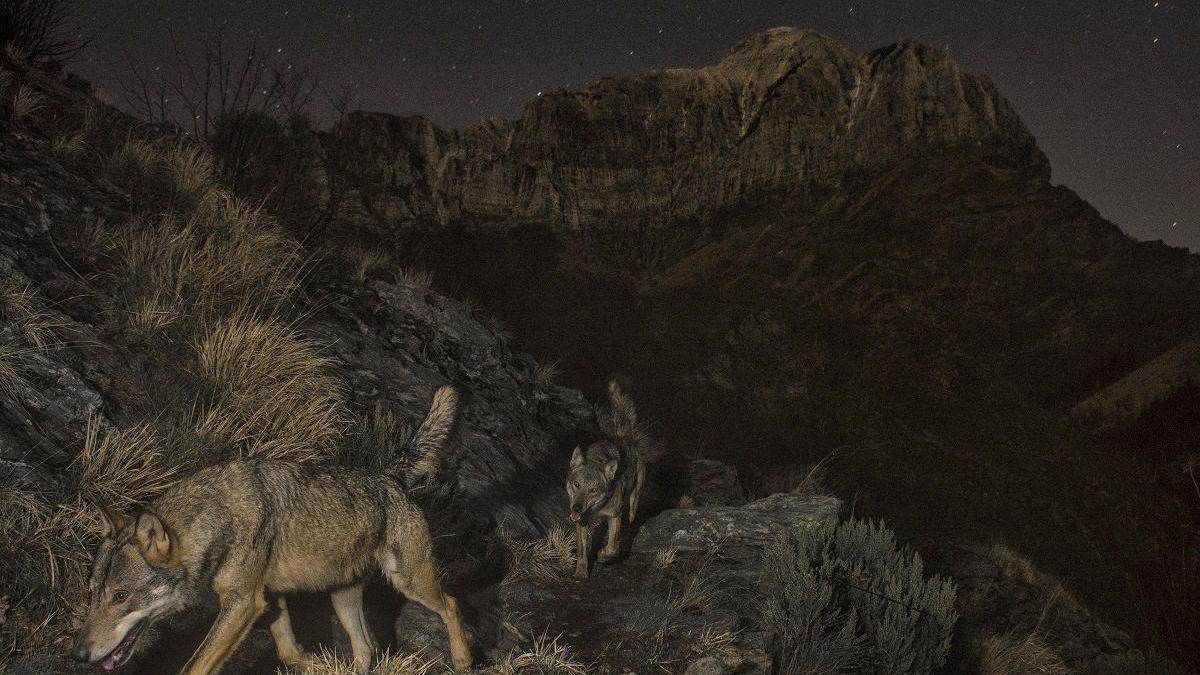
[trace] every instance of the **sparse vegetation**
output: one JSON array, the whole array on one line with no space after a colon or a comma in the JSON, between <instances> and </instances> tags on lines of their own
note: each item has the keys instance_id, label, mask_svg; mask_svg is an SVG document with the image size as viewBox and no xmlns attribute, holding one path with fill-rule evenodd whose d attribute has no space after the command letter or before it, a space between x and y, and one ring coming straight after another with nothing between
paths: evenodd
<instances>
[{"instance_id":1,"label":"sparse vegetation","mask_svg":"<svg viewBox=\"0 0 1200 675\"><path fill-rule=\"evenodd\" d=\"M674 609L681 612L703 612L711 610L725 592L729 574L719 571L715 563L720 555L722 544L719 543L693 563L674 566L677 580L673 585L670 594L669 605Z\"/></svg>"},{"instance_id":2,"label":"sparse vegetation","mask_svg":"<svg viewBox=\"0 0 1200 675\"><path fill-rule=\"evenodd\" d=\"M561 634L551 638L544 632L541 636L534 638L531 644L523 650L514 650L496 667L501 675L513 675L521 673L584 675L588 672L587 667L573 658L571 646L561 641Z\"/></svg>"},{"instance_id":3,"label":"sparse vegetation","mask_svg":"<svg viewBox=\"0 0 1200 675\"><path fill-rule=\"evenodd\" d=\"M177 467L163 455L161 441L149 425L141 425L124 430L102 429L99 420L94 416L89 420L84 446L76 460L81 470L77 485L79 494L102 504L121 507L145 502L163 492L179 478Z\"/></svg>"},{"instance_id":4,"label":"sparse vegetation","mask_svg":"<svg viewBox=\"0 0 1200 675\"><path fill-rule=\"evenodd\" d=\"M499 528L496 533L504 549L508 571L501 584L507 585L523 579L528 579L544 581L563 578L573 569L576 559L574 533L561 526L554 526L541 539L527 540L517 540L505 528Z\"/></svg>"},{"instance_id":5,"label":"sparse vegetation","mask_svg":"<svg viewBox=\"0 0 1200 675\"><path fill-rule=\"evenodd\" d=\"M345 420L342 386L339 380L328 372L330 359L322 355L319 343L276 321L243 314L219 321L203 334L195 344L199 375L209 393L210 403L207 411L196 417L195 429L203 436L220 440L234 447L243 447L245 455L308 461L331 457L336 453L335 443L344 430Z\"/></svg>"},{"instance_id":6,"label":"sparse vegetation","mask_svg":"<svg viewBox=\"0 0 1200 675\"><path fill-rule=\"evenodd\" d=\"M533 378L535 386L541 389L546 389L554 385L559 375L559 369L557 363L537 363L534 369Z\"/></svg>"},{"instance_id":7,"label":"sparse vegetation","mask_svg":"<svg viewBox=\"0 0 1200 675\"><path fill-rule=\"evenodd\" d=\"M22 84L15 89L9 104L11 121L17 124L21 123L44 107L45 97L28 85Z\"/></svg>"},{"instance_id":8,"label":"sparse vegetation","mask_svg":"<svg viewBox=\"0 0 1200 675\"><path fill-rule=\"evenodd\" d=\"M366 249L355 246L348 249L346 256L354 270L354 276L357 281L364 282L375 274L386 270L394 266L394 262L389 254L379 249Z\"/></svg>"},{"instance_id":9,"label":"sparse vegetation","mask_svg":"<svg viewBox=\"0 0 1200 675\"><path fill-rule=\"evenodd\" d=\"M793 533L772 544L766 551L762 611L764 626L772 633L775 654L781 673L836 673L858 668L878 674L928 673L944 664L957 615L954 609L955 586L939 577L925 578L921 557L896 545L894 535L881 524L852 520Z\"/></svg>"},{"instance_id":10,"label":"sparse vegetation","mask_svg":"<svg viewBox=\"0 0 1200 675\"><path fill-rule=\"evenodd\" d=\"M372 668L368 671L369 675L426 675L430 673L443 673L449 670L441 658L427 658L420 652L405 655L386 652L380 654ZM303 670L283 669L276 672L280 675L290 674L301 675L363 675L349 659L339 658L332 650L322 649Z\"/></svg>"},{"instance_id":11,"label":"sparse vegetation","mask_svg":"<svg viewBox=\"0 0 1200 675\"><path fill-rule=\"evenodd\" d=\"M27 344L38 350L44 350L60 342L57 332L64 324L52 314L44 309L45 301L40 298L34 289L29 286L21 286L10 284L0 285L0 318L12 321L16 324Z\"/></svg>"},{"instance_id":12,"label":"sparse vegetation","mask_svg":"<svg viewBox=\"0 0 1200 675\"><path fill-rule=\"evenodd\" d=\"M84 42L71 34L71 3L66 0L3 0L0 4L0 44L4 45L13 60L39 62L66 58L76 53L84 46Z\"/></svg>"},{"instance_id":13,"label":"sparse vegetation","mask_svg":"<svg viewBox=\"0 0 1200 675\"><path fill-rule=\"evenodd\" d=\"M418 290L422 290L430 288L433 280L433 276L432 272L412 267L403 267L398 270L395 275L395 282L399 285Z\"/></svg>"},{"instance_id":14,"label":"sparse vegetation","mask_svg":"<svg viewBox=\"0 0 1200 675\"><path fill-rule=\"evenodd\" d=\"M1069 675L1072 671L1050 645L1035 632L1021 637L1010 634L989 636L983 641L979 658L979 675Z\"/></svg>"}]
</instances>

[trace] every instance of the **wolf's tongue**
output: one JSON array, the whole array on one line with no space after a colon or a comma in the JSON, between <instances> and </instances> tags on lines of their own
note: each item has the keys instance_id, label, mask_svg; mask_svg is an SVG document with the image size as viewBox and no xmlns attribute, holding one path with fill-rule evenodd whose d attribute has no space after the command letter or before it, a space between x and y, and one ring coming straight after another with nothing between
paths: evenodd
<instances>
[{"instance_id":1,"label":"wolf's tongue","mask_svg":"<svg viewBox=\"0 0 1200 675\"><path fill-rule=\"evenodd\" d=\"M106 671L112 671L115 666L115 662L114 658L111 654L103 660L101 664L103 669Z\"/></svg>"},{"instance_id":2,"label":"wolf's tongue","mask_svg":"<svg viewBox=\"0 0 1200 675\"><path fill-rule=\"evenodd\" d=\"M570 514L570 521L578 523L581 519L581 515L574 512Z\"/></svg>"}]
</instances>

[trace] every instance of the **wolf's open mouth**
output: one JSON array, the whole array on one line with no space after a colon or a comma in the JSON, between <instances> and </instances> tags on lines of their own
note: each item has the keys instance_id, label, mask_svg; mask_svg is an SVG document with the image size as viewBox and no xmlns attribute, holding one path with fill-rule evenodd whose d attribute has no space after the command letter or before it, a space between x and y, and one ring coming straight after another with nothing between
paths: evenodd
<instances>
[{"instance_id":1,"label":"wolf's open mouth","mask_svg":"<svg viewBox=\"0 0 1200 675\"><path fill-rule=\"evenodd\" d=\"M145 622L141 621L131 629L124 638L101 662L101 666L106 671L110 671L117 667L122 665L129 659L133 652L133 646L143 629Z\"/></svg>"}]
</instances>

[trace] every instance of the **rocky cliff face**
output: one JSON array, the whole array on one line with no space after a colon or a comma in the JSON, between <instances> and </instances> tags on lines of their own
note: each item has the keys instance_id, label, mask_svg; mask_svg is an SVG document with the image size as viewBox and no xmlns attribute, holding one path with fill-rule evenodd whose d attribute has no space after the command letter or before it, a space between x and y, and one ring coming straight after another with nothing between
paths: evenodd
<instances>
[{"instance_id":1,"label":"rocky cliff face","mask_svg":"<svg viewBox=\"0 0 1200 675\"><path fill-rule=\"evenodd\" d=\"M931 148L982 147L999 162L1028 171L1031 177L1046 178L1049 167L1019 118L987 79L966 74L943 52L909 41L862 55L814 31L778 27L740 43L717 65L700 69L676 69L601 80L578 92L554 91L531 102L517 121L488 120L460 132L446 131L421 118L400 118L378 113L354 113L334 133L359 151L352 167L363 207L388 222L423 219L444 223L454 219L543 220L565 230L644 226L710 218L715 212L780 190L795 194L839 189L848 174L877 169Z\"/></svg>"}]
</instances>

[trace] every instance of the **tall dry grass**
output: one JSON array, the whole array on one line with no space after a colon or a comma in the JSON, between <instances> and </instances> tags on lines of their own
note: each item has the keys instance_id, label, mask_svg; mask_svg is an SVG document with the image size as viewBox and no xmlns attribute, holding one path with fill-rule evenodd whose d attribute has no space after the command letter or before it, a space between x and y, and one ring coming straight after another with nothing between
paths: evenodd
<instances>
[{"instance_id":1,"label":"tall dry grass","mask_svg":"<svg viewBox=\"0 0 1200 675\"><path fill-rule=\"evenodd\" d=\"M1068 675L1073 672L1056 652L1041 636L1035 632L1022 636L1010 634L988 636L982 643L979 658L979 675Z\"/></svg>"},{"instance_id":2,"label":"tall dry grass","mask_svg":"<svg viewBox=\"0 0 1200 675\"><path fill-rule=\"evenodd\" d=\"M60 342L58 331L65 324L45 309L45 303L33 288L27 285L23 286L9 283L0 285L0 317L14 322L27 343L38 350L45 350Z\"/></svg>"},{"instance_id":3,"label":"tall dry grass","mask_svg":"<svg viewBox=\"0 0 1200 675\"><path fill-rule=\"evenodd\" d=\"M200 323L251 309L261 312L275 312L290 300L298 285L303 258L299 245L285 235L263 211L231 197L218 194L184 221L168 215L153 225L111 235L109 240L116 250L125 282L124 303L134 329L153 332L164 324L186 317Z\"/></svg>"},{"instance_id":4,"label":"tall dry grass","mask_svg":"<svg viewBox=\"0 0 1200 675\"><path fill-rule=\"evenodd\" d=\"M331 359L323 354L320 343L301 335L294 329L277 321L248 314L242 314L218 321L202 334L194 345L199 376L212 401L193 426L201 435L222 440L232 446L241 447L244 455L301 461L311 461L333 457L337 442L346 426L342 382L330 372Z\"/></svg>"}]
</instances>

